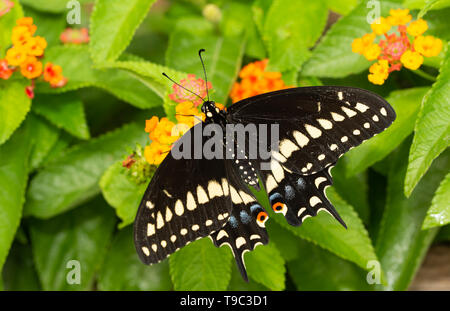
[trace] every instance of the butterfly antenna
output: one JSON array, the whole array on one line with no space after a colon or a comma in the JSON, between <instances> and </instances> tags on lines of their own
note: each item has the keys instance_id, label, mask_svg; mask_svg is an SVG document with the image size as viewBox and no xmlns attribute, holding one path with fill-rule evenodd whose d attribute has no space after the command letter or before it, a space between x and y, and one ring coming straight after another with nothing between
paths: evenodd
<instances>
[{"instance_id":1,"label":"butterfly antenna","mask_svg":"<svg viewBox=\"0 0 450 311\"><path fill-rule=\"evenodd\" d=\"M180 84L176 82L172 79L165 73L162 73L163 77L164 76L172 82L185 90L193 94L199 98L204 102L205 101L202 97L190 90L186 88Z\"/></svg>"},{"instance_id":2,"label":"butterfly antenna","mask_svg":"<svg viewBox=\"0 0 450 311\"><path fill-rule=\"evenodd\" d=\"M210 100L209 97L208 87L208 83L206 71L203 59L201 53L206 51L204 50L206 49L200 49L199 51L199 55L202 65L204 73L205 79L205 85L208 101Z\"/></svg>"}]
</instances>

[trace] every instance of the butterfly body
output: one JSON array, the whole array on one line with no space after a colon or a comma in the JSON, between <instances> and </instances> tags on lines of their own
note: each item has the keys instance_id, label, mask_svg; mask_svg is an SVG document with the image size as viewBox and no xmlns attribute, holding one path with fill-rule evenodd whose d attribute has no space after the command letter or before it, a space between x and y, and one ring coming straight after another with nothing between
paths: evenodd
<instances>
[{"instance_id":1,"label":"butterfly body","mask_svg":"<svg viewBox=\"0 0 450 311\"><path fill-rule=\"evenodd\" d=\"M258 190L259 178L265 187L273 212L283 214L289 224L299 226L309 217L316 216L319 211L326 211L345 227L345 223L325 196L325 189L332 184L331 169L345 152L387 128L395 120L395 112L389 104L379 96L368 91L352 87L324 86L316 87L295 88L263 94L243 100L230 106L227 111L219 110L213 101L205 101L201 109L206 115L205 121L197 125L175 143L173 149L182 144L195 148L195 144L191 134L203 127L214 124L222 129L221 146L225 158L206 158L176 159L171 152L157 170L144 195L135 220L135 245L141 260L147 264L158 262L191 241L209 236L217 247L225 245L230 246L242 276L247 279L243 255L261 244L267 244L269 240L265 227L268 215L249 189L249 185ZM267 146L270 159L251 152L250 147L252 143L259 145L264 134L268 137L278 137L276 144ZM255 131L245 136L243 141L231 139L227 132L228 127L238 125ZM205 145L207 138L202 137L200 144Z\"/></svg>"}]
</instances>

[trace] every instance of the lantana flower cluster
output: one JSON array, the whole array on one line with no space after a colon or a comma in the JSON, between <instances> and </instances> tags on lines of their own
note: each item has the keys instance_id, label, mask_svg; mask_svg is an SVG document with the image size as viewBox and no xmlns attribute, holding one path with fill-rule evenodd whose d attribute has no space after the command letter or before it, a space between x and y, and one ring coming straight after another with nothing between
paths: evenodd
<instances>
[{"instance_id":1,"label":"lantana flower cluster","mask_svg":"<svg viewBox=\"0 0 450 311\"><path fill-rule=\"evenodd\" d=\"M248 64L242 68L239 74L240 82L234 83L230 95L233 103L246 98L265 93L288 88L292 87L285 85L280 72L274 72L266 71L268 59L265 59L260 61L256 61Z\"/></svg>"},{"instance_id":2,"label":"lantana flower cluster","mask_svg":"<svg viewBox=\"0 0 450 311\"><path fill-rule=\"evenodd\" d=\"M402 66L412 70L418 69L423 63L425 57L431 57L436 56L442 51L442 41L438 38L423 35L428 28L427 22L421 18L413 21L408 9L391 9L389 17L381 17L371 24L372 32L367 34L360 38L356 38L352 43L352 51L362 55L369 61L378 60L369 69L368 80L374 84L382 85L388 77L390 73L397 70L401 70ZM376 43L377 35L383 38Z\"/></svg>"},{"instance_id":3,"label":"lantana flower cluster","mask_svg":"<svg viewBox=\"0 0 450 311\"><path fill-rule=\"evenodd\" d=\"M146 121L145 131L149 133L149 137L152 141L150 145L146 146L144 150L144 155L150 165L159 165L170 151L173 144L192 127L197 123L205 120L205 116L199 109L202 102L198 97L188 92L174 83L173 88L173 93L169 94L170 99L178 103L175 108L176 113L175 116L177 122L172 122L166 116L160 119L155 116ZM202 97L206 97L206 85L210 90L212 86L210 82L206 83L203 79L198 78L190 73L187 78L180 81L181 85ZM216 106L220 109L225 109L223 105L216 103Z\"/></svg>"},{"instance_id":4,"label":"lantana flower cluster","mask_svg":"<svg viewBox=\"0 0 450 311\"><path fill-rule=\"evenodd\" d=\"M90 42L89 32L87 28L73 29L75 28L67 28L60 36L60 41L64 44L86 44Z\"/></svg>"},{"instance_id":5,"label":"lantana flower cluster","mask_svg":"<svg viewBox=\"0 0 450 311\"><path fill-rule=\"evenodd\" d=\"M36 25L34 25L32 17L25 17L17 20L16 25L13 29L11 37L12 47L7 50L5 59L0 59L0 78L6 80L10 78L14 71L19 71L25 77L33 81L31 86L27 87L25 91L30 98L34 98L34 83L36 79L42 76L45 81L55 88L64 86L68 80L62 75L62 68L49 62L44 67L41 61L47 46L46 40L42 37L34 35L37 29Z\"/></svg>"}]
</instances>

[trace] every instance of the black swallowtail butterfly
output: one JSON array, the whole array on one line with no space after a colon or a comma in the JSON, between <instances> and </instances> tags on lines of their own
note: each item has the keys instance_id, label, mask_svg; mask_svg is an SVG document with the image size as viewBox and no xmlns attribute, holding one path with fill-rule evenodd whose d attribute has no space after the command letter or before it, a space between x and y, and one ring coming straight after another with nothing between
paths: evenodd
<instances>
[{"instance_id":1,"label":"black swallowtail butterfly","mask_svg":"<svg viewBox=\"0 0 450 311\"><path fill-rule=\"evenodd\" d=\"M196 128L213 123L225 128L227 124L277 124L279 139L278 150L272 149L269 170L261 170L262 158L250 159L248 148L240 146L235 142L230 146L225 135L222 139L224 152L233 150L231 158L219 159L194 158L176 160L170 151L155 173L142 199L134 224L135 245L140 258L146 264L157 263L192 241L209 236L217 247L228 245L231 249L243 278L248 280L243 257L245 252L253 250L257 245L267 244L269 240L265 225L268 215L249 189L249 185L258 189L258 176L262 180L275 213L282 213L290 225L299 226L309 217L314 216L321 210L328 212L345 227L347 227L325 195L325 189L332 184L330 170L344 153L387 128L396 118L395 112L384 99L373 93L359 88L334 86L292 88L259 95L234 103L226 112L218 109L213 101L203 101L202 111L207 115L205 121L195 126L175 143L174 148L182 143L194 149L194 139L189 138ZM259 139L258 134L246 137L248 144ZM268 126L269 138L271 130Z\"/></svg>"}]
</instances>

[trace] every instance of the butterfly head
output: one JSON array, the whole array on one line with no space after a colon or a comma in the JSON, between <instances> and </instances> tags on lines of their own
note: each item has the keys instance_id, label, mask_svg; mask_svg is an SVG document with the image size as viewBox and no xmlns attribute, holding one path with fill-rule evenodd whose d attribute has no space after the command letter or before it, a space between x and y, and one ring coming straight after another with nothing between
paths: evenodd
<instances>
[{"instance_id":1,"label":"butterfly head","mask_svg":"<svg viewBox=\"0 0 450 311\"><path fill-rule=\"evenodd\" d=\"M201 111L207 116L205 117L211 118L215 115L219 113L220 110L217 108L214 101L204 101L202 107L201 106Z\"/></svg>"}]
</instances>

